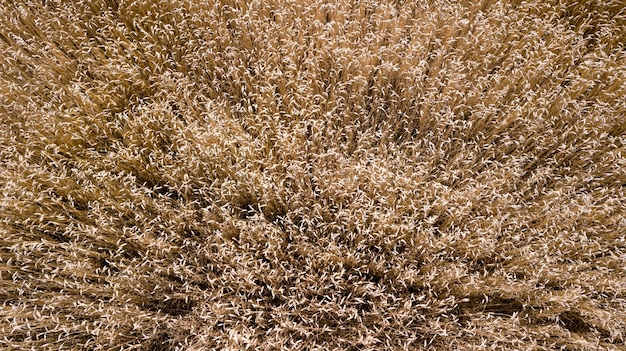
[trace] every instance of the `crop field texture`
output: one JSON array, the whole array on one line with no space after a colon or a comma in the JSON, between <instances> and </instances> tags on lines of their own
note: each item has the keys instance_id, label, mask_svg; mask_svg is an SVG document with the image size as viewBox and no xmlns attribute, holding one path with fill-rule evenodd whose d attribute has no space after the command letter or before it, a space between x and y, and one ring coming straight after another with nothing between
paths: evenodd
<instances>
[{"instance_id":1,"label":"crop field texture","mask_svg":"<svg viewBox=\"0 0 626 351\"><path fill-rule=\"evenodd\" d=\"M626 6L622 0L480 1L162 0L0 1L0 350L626 350Z\"/></svg>"}]
</instances>

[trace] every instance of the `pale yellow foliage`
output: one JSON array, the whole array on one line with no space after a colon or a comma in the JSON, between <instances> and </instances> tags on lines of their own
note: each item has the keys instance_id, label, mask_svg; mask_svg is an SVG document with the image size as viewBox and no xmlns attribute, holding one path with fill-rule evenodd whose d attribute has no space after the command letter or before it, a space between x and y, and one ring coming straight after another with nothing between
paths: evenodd
<instances>
[{"instance_id":1,"label":"pale yellow foliage","mask_svg":"<svg viewBox=\"0 0 626 351\"><path fill-rule=\"evenodd\" d=\"M626 346L626 9L622 1L473 1L171 0L0 1L0 347L4 350L486 350L624 350Z\"/></svg>"}]
</instances>

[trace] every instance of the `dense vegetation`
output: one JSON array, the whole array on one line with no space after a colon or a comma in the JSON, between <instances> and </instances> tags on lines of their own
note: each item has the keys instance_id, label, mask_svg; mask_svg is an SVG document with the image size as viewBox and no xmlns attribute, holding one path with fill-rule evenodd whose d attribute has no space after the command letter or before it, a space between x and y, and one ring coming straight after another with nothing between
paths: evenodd
<instances>
[{"instance_id":1,"label":"dense vegetation","mask_svg":"<svg viewBox=\"0 0 626 351\"><path fill-rule=\"evenodd\" d=\"M0 345L1 349L178 350L411 350L428 349L625 350L626 341L626 9L622 1L464 1L180 0L20 1L0 0Z\"/></svg>"}]
</instances>

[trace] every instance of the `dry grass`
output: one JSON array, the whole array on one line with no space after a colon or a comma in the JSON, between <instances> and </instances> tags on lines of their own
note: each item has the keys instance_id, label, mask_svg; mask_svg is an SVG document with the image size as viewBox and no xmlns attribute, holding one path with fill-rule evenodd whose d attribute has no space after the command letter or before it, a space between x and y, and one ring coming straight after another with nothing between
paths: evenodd
<instances>
[{"instance_id":1,"label":"dry grass","mask_svg":"<svg viewBox=\"0 0 626 351\"><path fill-rule=\"evenodd\" d=\"M20 1L0 0L0 349L244 350L455 350L626 350L626 10L622 1L326 1L306 0Z\"/></svg>"}]
</instances>

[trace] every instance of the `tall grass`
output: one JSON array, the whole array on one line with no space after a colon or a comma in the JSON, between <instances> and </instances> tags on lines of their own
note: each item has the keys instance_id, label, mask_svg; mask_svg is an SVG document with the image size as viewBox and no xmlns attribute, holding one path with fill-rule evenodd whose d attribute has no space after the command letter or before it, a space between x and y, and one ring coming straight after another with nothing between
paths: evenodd
<instances>
[{"instance_id":1,"label":"tall grass","mask_svg":"<svg viewBox=\"0 0 626 351\"><path fill-rule=\"evenodd\" d=\"M626 340L626 9L620 0L592 1L323 1L319 0L215 1L176 0L22 1L0 0L0 345L2 349L127 350L329 350L510 349L529 350L624 350Z\"/></svg>"}]
</instances>

